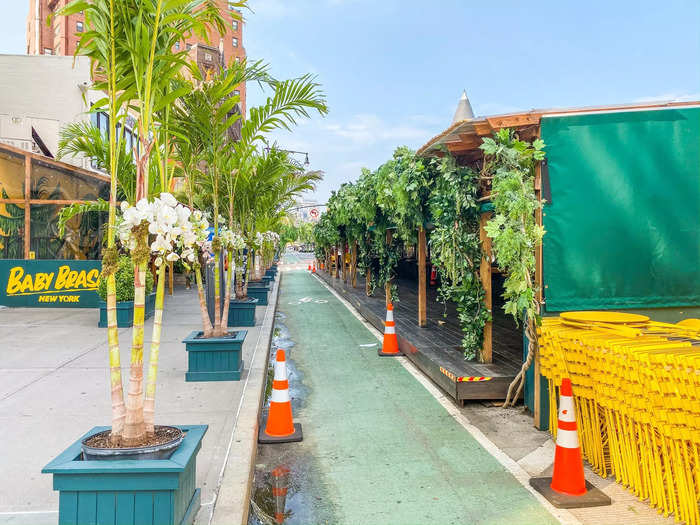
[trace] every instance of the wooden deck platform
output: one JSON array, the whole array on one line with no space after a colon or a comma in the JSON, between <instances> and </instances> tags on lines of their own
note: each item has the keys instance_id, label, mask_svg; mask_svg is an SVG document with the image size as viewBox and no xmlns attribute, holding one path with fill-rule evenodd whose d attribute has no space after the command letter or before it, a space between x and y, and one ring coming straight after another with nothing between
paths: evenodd
<instances>
[{"instance_id":1,"label":"wooden deck platform","mask_svg":"<svg viewBox=\"0 0 700 525\"><path fill-rule=\"evenodd\" d=\"M462 403L467 400L497 400L505 398L507 388L521 366L522 358L522 334L500 309L494 308L493 353L493 364L483 364L464 360L460 344L462 337L454 305L448 303L445 307L436 301L436 289L428 288L427 326L420 328L417 323L417 281L410 279L399 279L399 300L394 306L394 310L399 346L406 356L434 382L457 401ZM383 332L386 313L383 290L377 290L372 298L365 295L364 277L358 276L356 289L324 271L320 271L316 274L353 305L374 327ZM442 316L446 308L447 317Z\"/></svg>"}]
</instances>

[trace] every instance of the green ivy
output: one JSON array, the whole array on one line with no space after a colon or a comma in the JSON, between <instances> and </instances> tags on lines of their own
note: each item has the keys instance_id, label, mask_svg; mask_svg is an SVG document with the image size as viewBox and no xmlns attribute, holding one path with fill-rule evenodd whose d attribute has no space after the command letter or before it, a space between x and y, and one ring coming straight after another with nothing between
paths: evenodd
<instances>
[{"instance_id":1,"label":"green ivy","mask_svg":"<svg viewBox=\"0 0 700 525\"><path fill-rule=\"evenodd\" d=\"M531 144L519 139L511 129L501 129L492 138L485 138L481 147L485 155L483 174L492 178L492 193L491 198L494 208L494 216L486 225L486 232L491 239L496 262L506 276L504 286L505 312L511 315L518 321L533 319L539 322L539 306L536 299L537 290L534 284L535 260L535 250L541 244L545 229L537 224L535 213L542 206L535 195L534 180L535 163L545 158L544 142L538 138Z\"/></svg>"},{"instance_id":2,"label":"green ivy","mask_svg":"<svg viewBox=\"0 0 700 525\"><path fill-rule=\"evenodd\" d=\"M479 174L467 167L457 167L451 156L440 160L432 160L432 167L437 173L435 190L432 194L429 203L433 221L435 227L430 233L431 261L437 268L440 278L440 287L438 291L438 298L441 302L452 301L456 306L463 335L462 346L466 359L475 359L482 347L484 325L491 317L484 304L484 291L480 280L479 271L482 255L479 234L479 206L477 199L479 184Z\"/></svg>"}]
</instances>

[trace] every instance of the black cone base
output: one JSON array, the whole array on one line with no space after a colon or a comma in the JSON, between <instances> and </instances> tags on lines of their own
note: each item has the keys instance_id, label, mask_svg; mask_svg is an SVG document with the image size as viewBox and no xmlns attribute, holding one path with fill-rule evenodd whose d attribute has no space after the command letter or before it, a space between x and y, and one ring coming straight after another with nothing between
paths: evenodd
<instances>
[{"instance_id":1,"label":"black cone base","mask_svg":"<svg viewBox=\"0 0 700 525\"><path fill-rule=\"evenodd\" d=\"M551 477L543 477L541 478L531 478L529 481L531 486L541 494L555 507L568 509L571 508L581 508L611 505L611 498L586 480L586 494L579 496L571 496L554 491L550 486L552 479Z\"/></svg>"},{"instance_id":2,"label":"black cone base","mask_svg":"<svg viewBox=\"0 0 700 525\"><path fill-rule=\"evenodd\" d=\"M379 349L378 350L378 356L383 357L395 357L402 356L406 355L404 353L400 351L397 353L385 353L381 348Z\"/></svg>"},{"instance_id":3,"label":"black cone base","mask_svg":"<svg viewBox=\"0 0 700 525\"><path fill-rule=\"evenodd\" d=\"M265 433L265 424L261 424L258 435L258 443L265 444L283 443L292 442L301 442L303 439L301 424L297 423L294 423L294 433L288 436L276 437L270 436Z\"/></svg>"}]
</instances>

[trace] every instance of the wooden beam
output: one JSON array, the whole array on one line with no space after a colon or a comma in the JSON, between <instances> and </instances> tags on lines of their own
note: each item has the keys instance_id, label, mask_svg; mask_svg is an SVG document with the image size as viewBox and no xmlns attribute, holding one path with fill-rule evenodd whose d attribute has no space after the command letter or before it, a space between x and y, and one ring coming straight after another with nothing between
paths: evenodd
<instances>
[{"instance_id":1,"label":"wooden beam","mask_svg":"<svg viewBox=\"0 0 700 525\"><path fill-rule=\"evenodd\" d=\"M488 117L486 119L489 124L494 130L502 128L523 126L527 125L538 124L541 118L541 113L526 113L524 114L519 114L502 116Z\"/></svg>"},{"instance_id":2,"label":"wooden beam","mask_svg":"<svg viewBox=\"0 0 700 525\"><path fill-rule=\"evenodd\" d=\"M25 166L24 197L24 214L25 212L24 221L24 258L29 259L31 248L31 206L30 202L31 184L31 156L27 153L24 157Z\"/></svg>"},{"instance_id":3,"label":"wooden beam","mask_svg":"<svg viewBox=\"0 0 700 525\"><path fill-rule=\"evenodd\" d=\"M427 324L427 298L426 251L427 245L425 227L420 227L418 233L417 259L418 269L418 325L424 328Z\"/></svg>"},{"instance_id":4,"label":"wooden beam","mask_svg":"<svg viewBox=\"0 0 700 525\"><path fill-rule=\"evenodd\" d=\"M170 261L169 264L168 268L169 278L169 295L171 296L173 295L174 279L174 265L173 261Z\"/></svg>"},{"instance_id":5,"label":"wooden beam","mask_svg":"<svg viewBox=\"0 0 700 525\"><path fill-rule=\"evenodd\" d=\"M339 249L337 245L335 245L334 248L335 273L335 278L340 278L340 274L339 255Z\"/></svg>"},{"instance_id":6,"label":"wooden beam","mask_svg":"<svg viewBox=\"0 0 700 525\"><path fill-rule=\"evenodd\" d=\"M482 258L480 266L480 277L485 293L484 300L485 306L490 314L492 311L492 283L491 260L492 251L491 246L491 240L486 233L485 226L492 215L492 211L480 215L480 237L482 252ZM481 355L481 362L486 363L492 363L492 358L493 337L492 334L493 326L492 321L487 321L484 326L483 343Z\"/></svg>"},{"instance_id":7,"label":"wooden beam","mask_svg":"<svg viewBox=\"0 0 700 525\"><path fill-rule=\"evenodd\" d=\"M344 283L347 284L348 280L348 267L347 269L346 259L348 251L348 245L345 241L342 244L342 274Z\"/></svg>"},{"instance_id":8,"label":"wooden beam","mask_svg":"<svg viewBox=\"0 0 700 525\"><path fill-rule=\"evenodd\" d=\"M386 305L388 308L388 304L391 303L391 281L387 281L385 285L385 299ZM393 235L393 230L389 229L386 232L386 246L390 246L392 241Z\"/></svg>"},{"instance_id":9,"label":"wooden beam","mask_svg":"<svg viewBox=\"0 0 700 525\"><path fill-rule=\"evenodd\" d=\"M356 239L353 243L353 246L351 260L351 284L353 288L357 288L357 270L358 248L358 242Z\"/></svg>"}]
</instances>

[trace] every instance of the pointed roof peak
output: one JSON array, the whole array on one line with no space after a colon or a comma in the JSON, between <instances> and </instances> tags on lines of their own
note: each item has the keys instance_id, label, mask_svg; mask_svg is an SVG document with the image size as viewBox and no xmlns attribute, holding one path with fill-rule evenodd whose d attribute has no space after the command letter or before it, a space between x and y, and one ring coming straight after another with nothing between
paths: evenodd
<instances>
[{"instance_id":1,"label":"pointed roof peak","mask_svg":"<svg viewBox=\"0 0 700 525\"><path fill-rule=\"evenodd\" d=\"M465 89L462 94L459 100L458 105L455 112L452 123L453 123L465 120L469 120L474 118L474 114L469 100Z\"/></svg>"}]
</instances>

